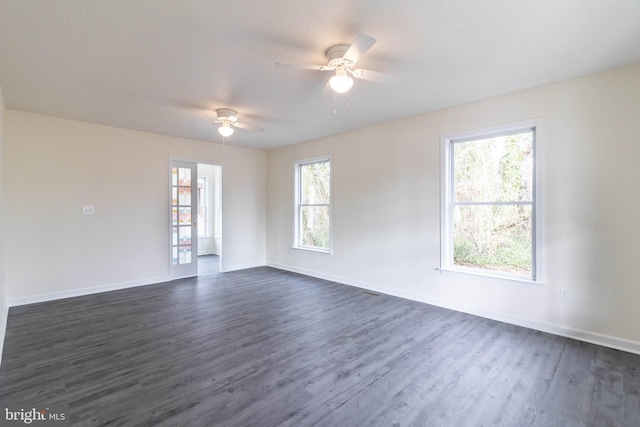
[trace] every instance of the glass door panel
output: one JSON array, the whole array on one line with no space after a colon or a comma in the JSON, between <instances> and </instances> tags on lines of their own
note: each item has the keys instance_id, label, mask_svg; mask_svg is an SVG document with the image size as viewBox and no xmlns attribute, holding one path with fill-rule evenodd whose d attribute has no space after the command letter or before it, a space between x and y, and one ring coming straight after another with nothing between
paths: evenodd
<instances>
[{"instance_id":1,"label":"glass door panel","mask_svg":"<svg viewBox=\"0 0 640 427\"><path fill-rule=\"evenodd\" d=\"M192 213L197 211L197 199L191 195L196 193L197 173L197 164L188 162L172 161L171 174L171 218L170 222L171 232L171 274L173 278L197 275L197 239L192 239L192 236L197 235L195 217Z\"/></svg>"}]
</instances>

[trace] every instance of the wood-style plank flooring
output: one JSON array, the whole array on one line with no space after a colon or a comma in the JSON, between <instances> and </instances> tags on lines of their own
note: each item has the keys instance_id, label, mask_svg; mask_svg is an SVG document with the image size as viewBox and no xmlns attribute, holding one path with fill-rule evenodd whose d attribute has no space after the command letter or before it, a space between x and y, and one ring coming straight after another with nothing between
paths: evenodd
<instances>
[{"instance_id":1,"label":"wood-style plank flooring","mask_svg":"<svg viewBox=\"0 0 640 427\"><path fill-rule=\"evenodd\" d=\"M0 375L0 403L70 405L71 426L492 426L640 426L640 360L639 356L452 311L266 267L221 274L211 266L201 277L94 295L11 308Z\"/></svg>"}]
</instances>

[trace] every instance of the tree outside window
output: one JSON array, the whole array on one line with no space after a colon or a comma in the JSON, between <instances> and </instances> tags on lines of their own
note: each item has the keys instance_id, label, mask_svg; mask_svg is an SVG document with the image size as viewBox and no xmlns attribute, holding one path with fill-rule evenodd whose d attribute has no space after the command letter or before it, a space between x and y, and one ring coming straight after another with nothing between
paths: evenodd
<instances>
[{"instance_id":1,"label":"tree outside window","mask_svg":"<svg viewBox=\"0 0 640 427\"><path fill-rule=\"evenodd\" d=\"M331 167L329 158L296 164L297 190L296 198L297 202L296 221L296 247L312 249L323 251L330 251L331 245Z\"/></svg>"}]
</instances>

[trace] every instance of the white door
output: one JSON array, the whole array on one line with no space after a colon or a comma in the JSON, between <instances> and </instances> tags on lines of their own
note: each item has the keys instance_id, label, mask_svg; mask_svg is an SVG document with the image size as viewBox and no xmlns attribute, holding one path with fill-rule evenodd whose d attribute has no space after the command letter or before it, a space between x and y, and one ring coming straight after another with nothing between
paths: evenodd
<instances>
[{"instance_id":1,"label":"white door","mask_svg":"<svg viewBox=\"0 0 640 427\"><path fill-rule=\"evenodd\" d=\"M172 278L196 276L198 272L197 257L198 252L197 213L197 164L183 161L172 161L170 174L171 184L170 194L171 202L171 247L170 251L171 273Z\"/></svg>"}]
</instances>

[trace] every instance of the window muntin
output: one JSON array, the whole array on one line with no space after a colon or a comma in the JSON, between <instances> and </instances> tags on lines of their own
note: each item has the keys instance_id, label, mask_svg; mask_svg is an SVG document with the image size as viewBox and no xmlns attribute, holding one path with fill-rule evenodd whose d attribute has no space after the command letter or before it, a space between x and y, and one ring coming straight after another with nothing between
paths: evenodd
<instances>
[{"instance_id":1,"label":"window muntin","mask_svg":"<svg viewBox=\"0 0 640 427\"><path fill-rule=\"evenodd\" d=\"M446 139L445 156L446 187L443 214L443 269L518 278L535 281L537 277L537 252L535 148L536 132L535 125L521 128L466 136L462 138Z\"/></svg>"},{"instance_id":2,"label":"window muntin","mask_svg":"<svg viewBox=\"0 0 640 427\"><path fill-rule=\"evenodd\" d=\"M331 251L331 166L330 159L324 158L296 164L296 218L295 247L326 252Z\"/></svg>"}]
</instances>

